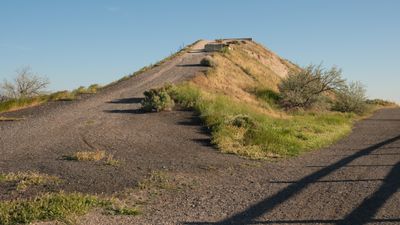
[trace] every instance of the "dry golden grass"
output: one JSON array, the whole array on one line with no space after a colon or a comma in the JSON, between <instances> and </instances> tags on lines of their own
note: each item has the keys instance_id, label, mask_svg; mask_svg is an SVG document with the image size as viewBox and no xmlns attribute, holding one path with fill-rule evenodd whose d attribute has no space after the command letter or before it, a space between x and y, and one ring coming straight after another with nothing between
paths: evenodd
<instances>
[{"instance_id":1,"label":"dry golden grass","mask_svg":"<svg viewBox=\"0 0 400 225\"><path fill-rule=\"evenodd\" d=\"M78 151L71 155L62 157L66 160L81 161L103 161L105 165L115 166L119 166L120 162L119 160L115 159L113 154L109 153L109 155L106 151L102 150L97 150L93 151Z\"/></svg>"},{"instance_id":2,"label":"dry golden grass","mask_svg":"<svg viewBox=\"0 0 400 225\"><path fill-rule=\"evenodd\" d=\"M82 161L99 161L105 158L106 156L106 152L102 150L97 150L95 151L80 151L73 154L73 155L69 157L67 158L71 160Z\"/></svg>"},{"instance_id":3,"label":"dry golden grass","mask_svg":"<svg viewBox=\"0 0 400 225\"><path fill-rule=\"evenodd\" d=\"M120 160L115 159L113 155L111 154L109 154L106 159L105 164L107 165L114 166L118 166L120 162L118 161Z\"/></svg>"},{"instance_id":4,"label":"dry golden grass","mask_svg":"<svg viewBox=\"0 0 400 225\"><path fill-rule=\"evenodd\" d=\"M247 42L246 44L234 45L230 45L230 50L225 53L218 53L213 55L213 59L217 66L207 71L207 74L200 74L191 81L203 90L209 91L215 94L220 94L230 96L233 100L251 105L255 110L273 117L282 118L288 117L287 114L279 110L273 109L268 105L258 99L254 92L261 89L268 89L274 91L278 91L278 85L283 77L287 76L289 71L298 69L297 66L279 58L278 56L259 45L253 42Z\"/></svg>"}]
</instances>

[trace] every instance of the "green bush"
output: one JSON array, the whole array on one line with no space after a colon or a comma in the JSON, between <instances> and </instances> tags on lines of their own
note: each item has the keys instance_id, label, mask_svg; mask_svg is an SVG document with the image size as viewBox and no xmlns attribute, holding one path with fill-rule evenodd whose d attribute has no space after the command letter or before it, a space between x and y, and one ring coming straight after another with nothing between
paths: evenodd
<instances>
[{"instance_id":1,"label":"green bush","mask_svg":"<svg viewBox=\"0 0 400 225\"><path fill-rule=\"evenodd\" d=\"M158 111L156 112L172 110L174 106L174 102L169 93L169 89L173 88L171 87L173 86L167 86L162 88L154 89L150 89L149 91L145 91L144 93L145 99L141 102L142 106L142 110L146 111L147 112Z\"/></svg>"},{"instance_id":2,"label":"green bush","mask_svg":"<svg viewBox=\"0 0 400 225\"><path fill-rule=\"evenodd\" d=\"M214 60L211 56L207 56L203 58L200 63L202 66L213 67L217 66L216 65L215 61Z\"/></svg>"},{"instance_id":3,"label":"green bush","mask_svg":"<svg viewBox=\"0 0 400 225\"><path fill-rule=\"evenodd\" d=\"M336 93L336 99L333 108L333 110L343 112L353 112L358 114L362 114L366 112L367 108L366 99L366 91L363 85L359 82L352 82L346 86Z\"/></svg>"},{"instance_id":4,"label":"green bush","mask_svg":"<svg viewBox=\"0 0 400 225\"><path fill-rule=\"evenodd\" d=\"M334 67L328 70L324 69L321 65L318 66L312 65L303 68L300 72L291 73L288 77L283 80L279 86L280 93L282 98L281 100L281 104L284 108L289 109L303 108L304 109L314 107L320 98L324 93L340 89L345 85L345 81L341 77L341 70Z\"/></svg>"}]
</instances>

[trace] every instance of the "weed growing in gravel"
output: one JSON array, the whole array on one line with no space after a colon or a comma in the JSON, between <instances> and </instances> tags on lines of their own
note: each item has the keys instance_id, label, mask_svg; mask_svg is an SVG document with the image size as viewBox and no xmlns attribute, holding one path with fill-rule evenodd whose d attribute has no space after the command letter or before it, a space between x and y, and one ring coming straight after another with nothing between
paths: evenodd
<instances>
[{"instance_id":1,"label":"weed growing in gravel","mask_svg":"<svg viewBox=\"0 0 400 225\"><path fill-rule=\"evenodd\" d=\"M69 160L84 161L99 161L105 158L106 156L106 152L102 150L97 150L95 151L81 151L77 152L70 156L69 156L64 157Z\"/></svg>"},{"instance_id":2,"label":"weed growing in gravel","mask_svg":"<svg viewBox=\"0 0 400 225\"><path fill-rule=\"evenodd\" d=\"M49 221L56 220L68 223L72 223L72 217L86 214L90 210L94 208L102 208L111 214L116 215L138 215L139 211L135 208L122 205L114 199L103 199L94 195L88 195L77 193L65 193L62 192L58 193L45 194L31 199L21 199L17 200L0 202L0 224L6 225L19 224L26 224L37 221Z\"/></svg>"},{"instance_id":3,"label":"weed growing in gravel","mask_svg":"<svg viewBox=\"0 0 400 225\"><path fill-rule=\"evenodd\" d=\"M28 187L33 186L51 184L56 184L62 181L58 178L58 177L40 173L38 172L29 171L27 172L18 172L14 173L0 174L0 182L15 182L16 184L16 190L21 191L25 191Z\"/></svg>"},{"instance_id":4,"label":"weed growing in gravel","mask_svg":"<svg viewBox=\"0 0 400 225\"><path fill-rule=\"evenodd\" d=\"M166 174L160 171L153 171L148 178L140 182L138 186L139 186L140 189L148 189L152 188L161 189L171 189L174 187L173 186L170 181L170 177Z\"/></svg>"},{"instance_id":5,"label":"weed growing in gravel","mask_svg":"<svg viewBox=\"0 0 400 225\"><path fill-rule=\"evenodd\" d=\"M119 160L115 159L113 154L109 153L109 155L106 151L102 150L96 150L94 151L80 151L68 156L63 156L63 159L67 160L78 161L104 161L105 166L106 165L115 166L119 166L120 162Z\"/></svg>"},{"instance_id":6,"label":"weed growing in gravel","mask_svg":"<svg viewBox=\"0 0 400 225\"><path fill-rule=\"evenodd\" d=\"M105 162L106 165L115 166L119 166L120 162L119 160L115 159L113 155L111 154L110 153L107 157L106 161Z\"/></svg>"}]
</instances>

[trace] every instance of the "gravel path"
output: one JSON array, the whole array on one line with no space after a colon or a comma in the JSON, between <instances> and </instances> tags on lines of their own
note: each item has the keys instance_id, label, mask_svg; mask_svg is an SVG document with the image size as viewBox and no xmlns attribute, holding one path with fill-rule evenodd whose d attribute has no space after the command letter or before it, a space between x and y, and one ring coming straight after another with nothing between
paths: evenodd
<instances>
[{"instance_id":1,"label":"gravel path","mask_svg":"<svg viewBox=\"0 0 400 225\"><path fill-rule=\"evenodd\" d=\"M351 225L372 224L400 224L400 109L387 109L377 112L373 117L357 123L351 135L331 147L287 160L275 162L254 161L243 159L233 155L220 154L209 144L209 135L199 125L199 121L191 112L177 111L158 113L142 114L137 110L144 90L161 85L167 81L176 82L188 79L204 68L197 65L205 54L201 52L191 52L136 77L117 84L93 96L74 102L49 104L8 114L27 118L19 122L0 122L0 172L34 170L61 177L65 181L59 188L68 191L77 191L91 193L115 193L134 187L152 171L163 171L175 177L178 183L184 183L183 188L163 192L143 207L144 213L136 217L103 215L95 211L80 219L81 224L290 224L347 224ZM98 162L78 162L63 160L62 156L78 151L101 149L113 154L122 164L118 167L108 166ZM11 199L19 196L10 195L8 191L0 186L0 199Z\"/></svg>"}]
</instances>

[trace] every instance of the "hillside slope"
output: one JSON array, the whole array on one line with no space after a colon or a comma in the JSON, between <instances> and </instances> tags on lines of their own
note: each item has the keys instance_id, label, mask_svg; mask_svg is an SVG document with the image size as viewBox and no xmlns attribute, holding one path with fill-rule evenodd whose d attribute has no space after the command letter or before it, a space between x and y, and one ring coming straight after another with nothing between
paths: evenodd
<instances>
[{"instance_id":1,"label":"hillside slope","mask_svg":"<svg viewBox=\"0 0 400 225\"><path fill-rule=\"evenodd\" d=\"M192 81L196 84L208 90L234 97L236 100L245 101L249 103L257 104L256 97L253 93L260 89L268 89L276 91L281 79L287 76L290 71L295 71L300 69L295 65L281 58L274 53L257 43L250 41L244 41L242 42L234 42L237 44L232 44L222 53L214 53L213 58L217 66L203 76L198 76Z\"/></svg>"},{"instance_id":2,"label":"hillside slope","mask_svg":"<svg viewBox=\"0 0 400 225\"><path fill-rule=\"evenodd\" d=\"M176 96L176 101L187 105L187 101L198 112L206 125L211 130L212 142L222 152L235 154L256 159L268 159L280 157L294 156L306 151L321 148L333 143L350 132L353 123L358 117L350 113L340 113L327 110L319 110L299 112L288 112L279 106L280 95L278 91L278 84L291 73L299 72L301 68L283 59L264 47L252 41L230 41L231 43L221 51L212 53L208 60L212 62L213 67L204 73L198 75L189 82L179 86L171 94Z\"/></svg>"}]
</instances>

